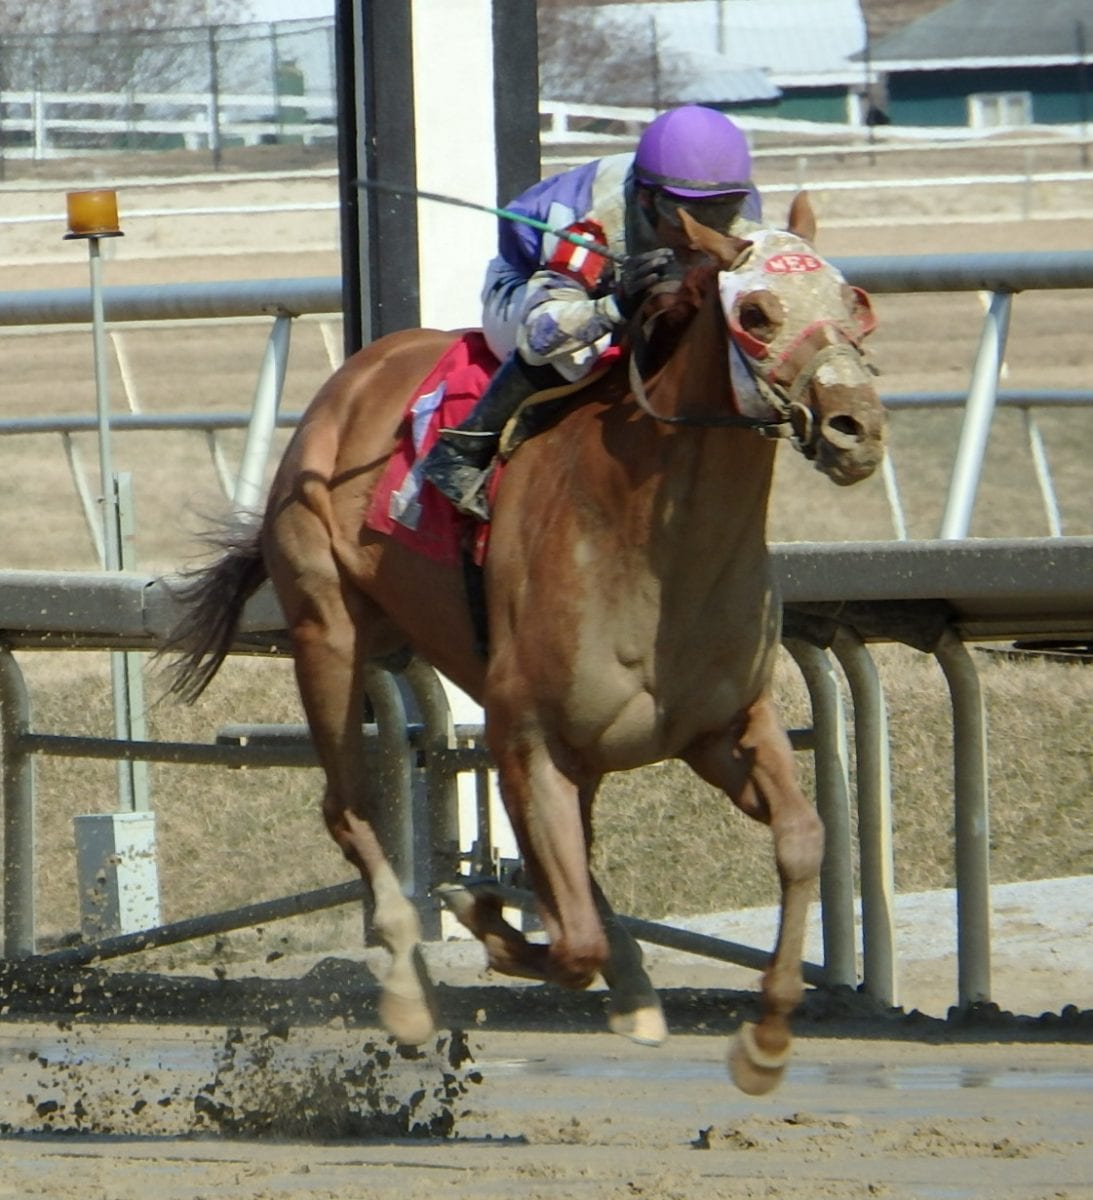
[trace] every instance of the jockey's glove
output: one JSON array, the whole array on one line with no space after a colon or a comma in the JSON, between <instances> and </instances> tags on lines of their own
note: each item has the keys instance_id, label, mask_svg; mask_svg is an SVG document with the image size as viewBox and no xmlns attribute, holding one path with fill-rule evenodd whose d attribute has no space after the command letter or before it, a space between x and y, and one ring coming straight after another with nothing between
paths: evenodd
<instances>
[{"instance_id":1,"label":"jockey's glove","mask_svg":"<svg viewBox=\"0 0 1093 1200\"><path fill-rule=\"evenodd\" d=\"M614 295L621 316L628 320L635 314L649 289L655 285L673 277L678 272L673 251L665 247L631 255L621 265Z\"/></svg>"}]
</instances>

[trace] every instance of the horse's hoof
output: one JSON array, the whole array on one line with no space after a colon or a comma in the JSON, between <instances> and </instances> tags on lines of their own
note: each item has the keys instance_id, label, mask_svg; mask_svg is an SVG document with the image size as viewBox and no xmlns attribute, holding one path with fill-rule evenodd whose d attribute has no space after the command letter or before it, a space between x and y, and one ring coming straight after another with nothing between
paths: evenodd
<instances>
[{"instance_id":1,"label":"horse's hoof","mask_svg":"<svg viewBox=\"0 0 1093 1200\"><path fill-rule=\"evenodd\" d=\"M627 1011L609 1011L608 1024L611 1032L625 1037L638 1044L649 1046L659 1046L667 1039L668 1030L659 1002Z\"/></svg>"},{"instance_id":2,"label":"horse's hoof","mask_svg":"<svg viewBox=\"0 0 1093 1200\"><path fill-rule=\"evenodd\" d=\"M380 1021L386 1031L401 1045L419 1045L429 1040L435 1032L435 1025L431 1011L422 996L413 997L405 996L385 990L380 999L378 1007Z\"/></svg>"},{"instance_id":3,"label":"horse's hoof","mask_svg":"<svg viewBox=\"0 0 1093 1200\"><path fill-rule=\"evenodd\" d=\"M740 1090L749 1095L763 1095L773 1090L780 1084L790 1057L790 1044L777 1054L770 1054L760 1047L755 1037L755 1025L744 1022L730 1046L728 1057L728 1068L733 1081Z\"/></svg>"},{"instance_id":4,"label":"horse's hoof","mask_svg":"<svg viewBox=\"0 0 1093 1200\"><path fill-rule=\"evenodd\" d=\"M451 883L436 885L433 890L435 895L442 903L458 920L469 928L473 928L473 917L476 904L475 897L469 889L461 884Z\"/></svg>"},{"instance_id":5,"label":"horse's hoof","mask_svg":"<svg viewBox=\"0 0 1093 1200\"><path fill-rule=\"evenodd\" d=\"M420 948L415 947L410 953L393 958L378 1004L378 1013L382 1025L395 1040L404 1045L419 1045L428 1040L436 1030L436 1007L434 991Z\"/></svg>"}]
</instances>

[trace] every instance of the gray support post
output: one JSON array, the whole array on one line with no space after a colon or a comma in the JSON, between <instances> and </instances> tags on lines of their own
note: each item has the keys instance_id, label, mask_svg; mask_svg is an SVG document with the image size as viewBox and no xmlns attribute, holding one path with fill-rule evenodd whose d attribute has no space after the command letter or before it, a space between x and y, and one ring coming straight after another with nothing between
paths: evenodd
<instances>
[{"instance_id":1,"label":"gray support post","mask_svg":"<svg viewBox=\"0 0 1093 1200\"><path fill-rule=\"evenodd\" d=\"M538 22L536 0L492 0L494 92L494 131L497 159L497 203L503 206L540 179L541 167L539 124Z\"/></svg>"},{"instance_id":2,"label":"gray support post","mask_svg":"<svg viewBox=\"0 0 1093 1200\"><path fill-rule=\"evenodd\" d=\"M825 980L829 986L857 986L852 849L845 715L839 686L830 657L816 646L799 639L787 638L784 645L800 669L811 699L817 807L825 828L825 854L820 876L821 910Z\"/></svg>"},{"instance_id":3,"label":"gray support post","mask_svg":"<svg viewBox=\"0 0 1093 1200\"><path fill-rule=\"evenodd\" d=\"M1047 520L1049 535L1055 537L1062 537L1062 521L1057 498L1042 436L1032 408L1024 407L1023 412L1030 451Z\"/></svg>"},{"instance_id":4,"label":"gray support post","mask_svg":"<svg viewBox=\"0 0 1093 1200\"><path fill-rule=\"evenodd\" d=\"M357 186L360 177L413 187L417 185L412 30L413 0L335 0L337 88L340 117L339 160L345 357L384 334L420 325L420 297L417 202L412 196L368 191Z\"/></svg>"},{"instance_id":5,"label":"gray support post","mask_svg":"<svg viewBox=\"0 0 1093 1200\"><path fill-rule=\"evenodd\" d=\"M96 558L101 563L105 561L105 545L100 510L89 483L80 448L68 432L64 430L61 434L63 447L69 466L71 477L79 500Z\"/></svg>"},{"instance_id":6,"label":"gray support post","mask_svg":"<svg viewBox=\"0 0 1093 1200\"><path fill-rule=\"evenodd\" d=\"M456 746L454 720L446 694L434 668L416 657L407 669L405 677L415 696L424 728L423 744L427 799L428 838L425 850L426 856L419 878L422 896L437 883L450 881L458 874L460 858L459 803L456 772L444 764L440 751L454 750Z\"/></svg>"},{"instance_id":7,"label":"gray support post","mask_svg":"<svg viewBox=\"0 0 1093 1200\"><path fill-rule=\"evenodd\" d=\"M104 546L103 564L106 570L118 570L120 566L120 551L118 541L117 497L112 460L109 396L105 344L105 329L100 240L98 236L88 238L91 287L92 317L92 333L97 414L101 496L103 505L101 522L103 530Z\"/></svg>"},{"instance_id":8,"label":"gray support post","mask_svg":"<svg viewBox=\"0 0 1093 1200\"><path fill-rule=\"evenodd\" d=\"M954 632L946 629L934 653L948 681L953 707L954 785L957 910L958 1004L963 1009L991 998L990 923L989 820L986 717L979 678L969 652Z\"/></svg>"},{"instance_id":9,"label":"gray support post","mask_svg":"<svg viewBox=\"0 0 1093 1200\"><path fill-rule=\"evenodd\" d=\"M267 341L259 374L241 462L232 499L233 507L237 514L259 509L264 492L264 480L284 384L291 338L292 317L282 313L277 316Z\"/></svg>"},{"instance_id":10,"label":"gray support post","mask_svg":"<svg viewBox=\"0 0 1093 1200\"><path fill-rule=\"evenodd\" d=\"M30 725L30 705L24 678L16 660L7 647L0 645L0 765L2 784L4 840L3 878L3 958L14 959L32 955L35 951L34 887L35 881L34 852L34 800L32 759L20 742Z\"/></svg>"},{"instance_id":11,"label":"gray support post","mask_svg":"<svg viewBox=\"0 0 1093 1200\"><path fill-rule=\"evenodd\" d=\"M115 728L120 736L130 740L143 741L147 736L143 679L143 653L135 651L116 651L111 654L114 679ZM121 570L136 570L135 536L136 525L131 473L125 472L116 475L119 560ZM149 811L149 768L146 762L133 760L118 762L118 780L120 807L123 811Z\"/></svg>"},{"instance_id":12,"label":"gray support post","mask_svg":"<svg viewBox=\"0 0 1093 1200\"><path fill-rule=\"evenodd\" d=\"M908 537L905 515L899 489L895 466L891 454L885 454L882 463L882 476L895 538L900 541L906 541Z\"/></svg>"},{"instance_id":13,"label":"gray support post","mask_svg":"<svg viewBox=\"0 0 1093 1200\"><path fill-rule=\"evenodd\" d=\"M414 857L412 752L407 725L407 715L402 697L390 673L376 666L366 666L364 687L375 714L378 737L378 771L367 783L373 790L377 832L382 846L406 893L412 894Z\"/></svg>"},{"instance_id":14,"label":"gray support post","mask_svg":"<svg viewBox=\"0 0 1093 1200\"><path fill-rule=\"evenodd\" d=\"M858 634L844 627L838 628L831 646L846 674L854 704L859 847L862 903L863 981L866 993L889 1008L897 1003L897 979L894 940L894 885L889 748L885 700L875 665Z\"/></svg>"},{"instance_id":15,"label":"gray support post","mask_svg":"<svg viewBox=\"0 0 1093 1200\"><path fill-rule=\"evenodd\" d=\"M985 315L977 355L972 374L961 433L939 536L944 539L962 538L968 535L986 447L997 399L998 381L1004 360L1012 303L1012 293L994 291Z\"/></svg>"}]
</instances>

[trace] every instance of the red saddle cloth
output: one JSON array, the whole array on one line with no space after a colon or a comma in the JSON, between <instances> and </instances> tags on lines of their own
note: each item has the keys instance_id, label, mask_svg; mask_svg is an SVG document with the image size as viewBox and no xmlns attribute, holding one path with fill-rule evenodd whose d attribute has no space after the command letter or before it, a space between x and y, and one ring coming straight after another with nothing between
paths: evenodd
<instances>
[{"instance_id":1,"label":"red saddle cloth","mask_svg":"<svg viewBox=\"0 0 1093 1200\"><path fill-rule=\"evenodd\" d=\"M460 513L422 474L423 462L442 429L460 425L483 393L498 364L479 330L464 332L442 356L428 376L416 390L405 415L403 429L397 445L367 507L364 519L366 527L387 535L431 559L450 565L458 564L467 536L477 524L474 540L475 558L482 560L489 528ZM493 472L491 488L496 487L499 472Z\"/></svg>"}]
</instances>

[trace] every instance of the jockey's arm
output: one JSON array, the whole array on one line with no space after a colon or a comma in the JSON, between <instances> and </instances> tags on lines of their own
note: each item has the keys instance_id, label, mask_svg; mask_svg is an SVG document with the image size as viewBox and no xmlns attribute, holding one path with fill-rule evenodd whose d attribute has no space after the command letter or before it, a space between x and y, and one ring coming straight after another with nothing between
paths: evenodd
<instances>
[{"instance_id":1,"label":"jockey's arm","mask_svg":"<svg viewBox=\"0 0 1093 1200\"><path fill-rule=\"evenodd\" d=\"M539 270L529 279L517 332L517 347L523 359L534 365L549 363L568 379L577 379L587 373L610 343L614 334L625 322L611 290L598 297L590 293L571 277L547 270Z\"/></svg>"}]
</instances>

